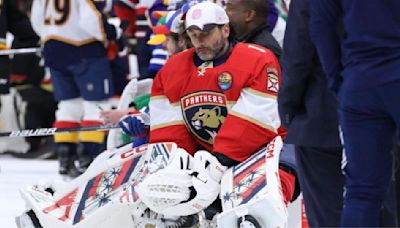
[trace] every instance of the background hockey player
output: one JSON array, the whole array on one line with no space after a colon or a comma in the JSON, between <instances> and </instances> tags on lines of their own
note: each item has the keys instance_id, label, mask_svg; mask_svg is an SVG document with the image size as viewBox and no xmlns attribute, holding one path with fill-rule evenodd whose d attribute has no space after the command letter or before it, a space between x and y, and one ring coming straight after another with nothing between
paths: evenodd
<instances>
[{"instance_id":1,"label":"background hockey player","mask_svg":"<svg viewBox=\"0 0 400 228\"><path fill-rule=\"evenodd\" d=\"M109 42L118 40L121 36L122 31L107 23L106 18L98 8L104 7L104 1L88 1L70 0L66 1L48 0L34 0L32 7L31 21L35 30L40 36L44 46L43 52L46 66L50 68L55 97L59 102L54 126L59 128L83 126L97 125L102 123L99 114L99 105L104 109L110 109L109 98L114 95L112 79L112 75L106 53L106 47ZM74 157L77 152L77 143L81 142L84 150L78 155L81 159L80 168L84 169L89 163L88 155L94 157L100 152L105 132L82 132L78 133L55 134L56 150L60 157L60 174L66 174L74 168Z\"/></svg>"},{"instance_id":2,"label":"background hockey player","mask_svg":"<svg viewBox=\"0 0 400 228\"><path fill-rule=\"evenodd\" d=\"M36 45L38 38L31 26L29 20L26 15L19 11L17 7L17 2L14 0L4 0L0 2L0 50L7 49L6 36L9 31L15 38L17 38L22 45L19 47L31 47ZM0 97L1 101L0 128L3 131L17 130L19 127L14 103L16 102L16 94L15 90L10 90L10 59L8 55L2 55L0 58ZM29 149L29 145L21 138L9 139L11 138L4 138L0 140L0 153L8 150L20 153L24 153Z\"/></svg>"},{"instance_id":3,"label":"background hockey player","mask_svg":"<svg viewBox=\"0 0 400 228\"><path fill-rule=\"evenodd\" d=\"M6 36L7 32L10 32L22 42L25 41L25 42L29 41L31 43L25 44L29 47L34 46L37 40L37 36L33 30L30 24L29 20L26 15L19 11L16 4L16 1L6 0L0 2L0 51L7 48L6 40ZM5 55L6 56L0 56L0 94L9 94L9 56Z\"/></svg>"},{"instance_id":4,"label":"background hockey player","mask_svg":"<svg viewBox=\"0 0 400 228\"><path fill-rule=\"evenodd\" d=\"M150 103L151 126L150 133L150 143L172 141L177 143L179 147L184 148L188 153L193 154L200 149L204 149L212 153L222 165L229 167L238 164L246 159L264 145L277 136L280 125L276 98L280 81L280 70L278 61L272 52L259 46L251 44L235 43L233 35L230 31L228 17L223 9L214 3L204 2L191 7L186 16L186 29L194 48L172 56L156 77L153 85ZM291 200L294 189L294 177L290 174L280 171L283 190L287 202Z\"/></svg>"},{"instance_id":5,"label":"background hockey player","mask_svg":"<svg viewBox=\"0 0 400 228\"><path fill-rule=\"evenodd\" d=\"M185 31L184 26L181 19L183 14L183 8L178 10L174 10L168 12L160 18L157 24L153 29L154 36L148 41L148 44L153 45L162 45L165 51L167 51L169 56L176 54L191 47L191 43Z\"/></svg>"},{"instance_id":6,"label":"background hockey player","mask_svg":"<svg viewBox=\"0 0 400 228\"><path fill-rule=\"evenodd\" d=\"M57 105L53 96L48 75L45 70L41 56L36 53L24 54L13 55L11 62L11 69L10 84L16 89L22 100L15 106L18 117L20 128L23 129L47 128L51 127L54 122L55 115L54 115ZM25 141L29 143L30 148L28 152L24 154L15 153L14 156L23 157L37 157L46 158L54 155L54 152L51 148L53 144L53 138L46 136L44 137L26 137ZM17 49L25 47L40 47L40 38L35 35L31 40L23 39L21 40L18 36L13 38L11 49ZM17 0L16 2L19 10L29 17L31 9L32 0Z\"/></svg>"}]
</instances>

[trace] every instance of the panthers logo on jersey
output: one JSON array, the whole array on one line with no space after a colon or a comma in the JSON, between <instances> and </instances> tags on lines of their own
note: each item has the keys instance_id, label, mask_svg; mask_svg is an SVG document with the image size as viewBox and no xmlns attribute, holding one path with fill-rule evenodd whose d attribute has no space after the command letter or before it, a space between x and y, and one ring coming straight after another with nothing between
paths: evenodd
<instances>
[{"instance_id":1,"label":"panthers logo on jersey","mask_svg":"<svg viewBox=\"0 0 400 228\"><path fill-rule=\"evenodd\" d=\"M207 91L202 91L200 92L194 93L187 95L181 99L181 105L183 112L184 119L187 127L196 137L202 141L211 145L213 144L216 135L228 114L227 107L227 103L225 95L220 93Z\"/></svg>"}]
</instances>

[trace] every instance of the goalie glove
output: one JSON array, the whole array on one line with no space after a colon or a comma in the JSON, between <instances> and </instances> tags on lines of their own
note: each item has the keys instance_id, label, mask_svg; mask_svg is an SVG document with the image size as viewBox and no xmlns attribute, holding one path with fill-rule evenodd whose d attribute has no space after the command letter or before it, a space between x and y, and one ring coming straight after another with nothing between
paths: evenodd
<instances>
[{"instance_id":1,"label":"goalie glove","mask_svg":"<svg viewBox=\"0 0 400 228\"><path fill-rule=\"evenodd\" d=\"M137 192L141 201L153 211L165 215L169 215L173 207L180 204L182 202L187 201L190 197L190 188L192 185L192 177L188 169L189 169L192 163L193 157L184 150L179 148L172 152L166 167L157 171L155 171L143 180L137 187ZM150 174L154 170L150 165L149 168Z\"/></svg>"},{"instance_id":2,"label":"goalie glove","mask_svg":"<svg viewBox=\"0 0 400 228\"><path fill-rule=\"evenodd\" d=\"M182 149L178 149L167 167L147 177L137 188L140 199L152 210L158 213L168 216L185 216L198 213L208 207L217 198L220 191L220 180L226 168L220 164L216 158L207 151L198 151L193 158Z\"/></svg>"},{"instance_id":3,"label":"goalie glove","mask_svg":"<svg viewBox=\"0 0 400 228\"><path fill-rule=\"evenodd\" d=\"M217 198L220 192L220 182L223 175L227 168L220 163L217 158L207 151L201 150L195 153L193 161L193 171L189 174L192 176L191 181L192 181L191 194L189 199L171 208L168 212L172 215L177 215L181 216L193 214L197 213L203 210L211 205Z\"/></svg>"},{"instance_id":4,"label":"goalie glove","mask_svg":"<svg viewBox=\"0 0 400 228\"><path fill-rule=\"evenodd\" d=\"M194 171L199 173L198 177L205 176L207 180L208 179L212 178L215 182L220 183L222 176L227 169L227 167L222 165L216 157L214 156L209 152L204 150L200 150L195 153L194 158Z\"/></svg>"}]
</instances>

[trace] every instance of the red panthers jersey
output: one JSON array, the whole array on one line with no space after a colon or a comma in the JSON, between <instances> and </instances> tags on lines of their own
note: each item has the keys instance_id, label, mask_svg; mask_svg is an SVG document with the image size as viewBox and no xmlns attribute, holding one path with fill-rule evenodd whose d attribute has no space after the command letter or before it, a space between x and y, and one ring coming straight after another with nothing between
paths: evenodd
<instances>
[{"instance_id":1,"label":"red panthers jersey","mask_svg":"<svg viewBox=\"0 0 400 228\"><path fill-rule=\"evenodd\" d=\"M280 125L280 121L278 113L277 94L280 81L280 69L278 61L271 51L262 47L252 44L239 43L233 47L225 62L215 67L212 62L206 62L197 68L193 62L194 49L190 49L171 57L155 78L151 93L150 106L151 123L150 142L174 142L192 154L201 147L211 152L218 152L238 161L243 161L276 136Z\"/></svg>"}]
</instances>

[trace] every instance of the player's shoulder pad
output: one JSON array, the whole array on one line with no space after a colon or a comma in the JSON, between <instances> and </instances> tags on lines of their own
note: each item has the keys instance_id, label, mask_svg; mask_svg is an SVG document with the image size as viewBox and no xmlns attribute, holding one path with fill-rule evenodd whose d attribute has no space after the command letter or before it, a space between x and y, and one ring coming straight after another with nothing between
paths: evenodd
<instances>
[{"instance_id":1,"label":"player's shoulder pad","mask_svg":"<svg viewBox=\"0 0 400 228\"><path fill-rule=\"evenodd\" d=\"M256 57L263 58L269 58L270 56L274 56L273 52L270 50L262 46L256 44L248 43L238 43L236 46L238 50L237 50L240 54L241 56L245 57L258 58Z\"/></svg>"}]
</instances>

